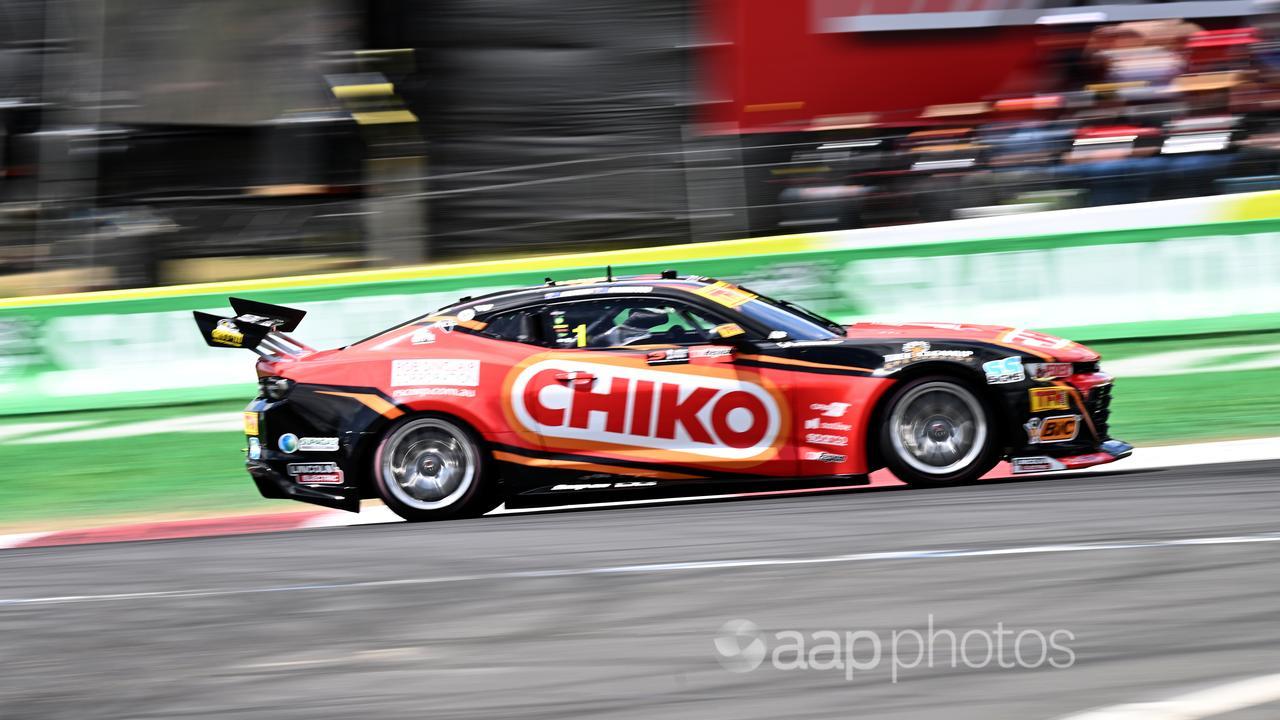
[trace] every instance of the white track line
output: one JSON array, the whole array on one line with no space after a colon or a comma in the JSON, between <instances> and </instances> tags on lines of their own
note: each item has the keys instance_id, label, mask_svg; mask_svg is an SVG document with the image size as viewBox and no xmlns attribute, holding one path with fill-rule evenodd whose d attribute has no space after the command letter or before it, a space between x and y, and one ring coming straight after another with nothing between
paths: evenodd
<instances>
[{"instance_id":1,"label":"white track line","mask_svg":"<svg viewBox=\"0 0 1280 720\"><path fill-rule=\"evenodd\" d=\"M1060 720L1194 720L1222 715L1239 710L1269 703L1280 701L1280 673L1227 683L1160 701L1117 705L1066 716Z\"/></svg>"},{"instance_id":2,"label":"white track line","mask_svg":"<svg viewBox=\"0 0 1280 720\"><path fill-rule=\"evenodd\" d=\"M55 534L56 531L46 531L42 532L21 533L0 535L0 549L5 549L17 547L37 539L50 535Z\"/></svg>"},{"instance_id":3,"label":"white track line","mask_svg":"<svg viewBox=\"0 0 1280 720\"><path fill-rule=\"evenodd\" d=\"M219 412L197 415L106 426L55 434L42 434L11 441L7 444L24 445L90 441L182 432L196 433L234 431L242 428L242 416L238 413Z\"/></svg>"},{"instance_id":4,"label":"white track line","mask_svg":"<svg viewBox=\"0 0 1280 720\"><path fill-rule=\"evenodd\" d=\"M21 436L52 433L89 424L87 421L60 421L56 422L26 423L19 423L7 425L0 425L0 440Z\"/></svg>"},{"instance_id":5,"label":"white track line","mask_svg":"<svg viewBox=\"0 0 1280 720\"><path fill-rule=\"evenodd\" d=\"M1220 441L1178 445L1137 448L1131 457L1113 463L1086 469L1086 471L1102 472L1159 468L1271 460L1280 459L1280 436L1252 439Z\"/></svg>"},{"instance_id":6,"label":"white track line","mask_svg":"<svg viewBox=\"0 0 1280 720\"><path fill-rule=\"evenodd\" d=\"M920 560L1147 549L1176 548L1215 545L1232 545L1280 542L1280 532L1252 535L1167 539L1158 540L1024 546L980 549L962 548L875 552L801 558L756 558L697 561L523 571L337 583L324 583L247 588L166 590L161 591L0 599L0 606L67 604L155 599L177 599L322 590L340 590L482 581L623 574L655 574L675 572L881 561Z\"/></svg>"}]
</instances>

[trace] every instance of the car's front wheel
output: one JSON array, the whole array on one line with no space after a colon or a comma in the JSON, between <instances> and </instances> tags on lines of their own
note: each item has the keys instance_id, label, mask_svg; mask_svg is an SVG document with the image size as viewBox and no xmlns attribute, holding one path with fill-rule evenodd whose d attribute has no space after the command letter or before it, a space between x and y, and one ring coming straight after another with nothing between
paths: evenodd
<instances>
[{"instance_id":1,"label":"car's front wheel","mask_svg":"<svg viewBox=\"0 0 1280 720\"><path fill-rule=\"evenodd\" d=\"M409 521L425 521L477 516L495 507L500 501L495 490L487 452L470 429L448 418L432 416L409 417L389 429L378 446L374 461L374 480L380 497L396 514Z\"/></svg>"},{"instance_id":2,"label":"car's front wheel","mask_svg":"<svg viewBox=\"0 0 1280 720\"><path fill-rule=\"evenodd\" d=\"M880 429L879 449L886 466L897 477L908 484L930 486L954 484L977 480L999 461L999 440L991 418L992 414L983 398L966 382L947 376L929 376L906 382L893 393L886 403L885 421Z\"/></svg>"}]
</instances>

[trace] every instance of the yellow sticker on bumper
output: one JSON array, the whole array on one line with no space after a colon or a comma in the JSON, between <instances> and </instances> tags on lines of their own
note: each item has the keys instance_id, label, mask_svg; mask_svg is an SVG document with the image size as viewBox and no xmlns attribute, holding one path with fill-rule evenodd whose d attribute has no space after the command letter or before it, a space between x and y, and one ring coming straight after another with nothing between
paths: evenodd
<instances>
[{"instance_id":1,"label":"yellow sticker on bumper","mask_svg":"<svg viewBox=\"0 0 1280 720\"><path fill-rule=\"evenodd\" d=\"M1048 387L1044 388L1033 388L1029 390L1031 413L1056 410L1070 410L1070 402L1068 389L1060 387Z\"/></svg>"}]
</instances>

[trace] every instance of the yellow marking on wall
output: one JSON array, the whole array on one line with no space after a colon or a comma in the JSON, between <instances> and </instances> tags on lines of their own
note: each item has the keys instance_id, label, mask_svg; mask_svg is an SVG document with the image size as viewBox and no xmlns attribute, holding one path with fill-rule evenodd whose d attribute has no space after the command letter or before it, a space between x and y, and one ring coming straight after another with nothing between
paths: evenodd
<instances>
[{"instance_id":1,"label":"yellow marking on wall","mask_svg":"<svg viewBox=\"0 0 1280 720\"><path fill-rule=\"evenodd\" d=\"M413 113L407 110L391 110L389 111L377 111L352 113L353 118L357 124L364 125L401 123L414 123L419 120Z\"/></svg>"},{"instance_id":2,"label":"yellow marking on wall","mask_svg":"<svg viewBox=\"0 0 1280 720\"><path fill-rule=\"evenodd\" d=\"M304 288L321 288L363 283L390 282L528 272L566 272L574 269L643 264L676 264L752 255L817 251L826 247L823 236L812 234L792 235L676 245L615 251L522 257L499 260L478 261L332 273L129 289L4 298L0 299L0 308L19 308L95 302L161 299L205 294L224 295L264 291Z\"/></svg>"},{"instance_id":3,"label":"yellow marking on wall","mask_svg":"<svg viewBox=\"0 0 1280 720\"><path fill-rule=\"evenodd\" d=\"M332 91L335 97L344 99L391 95L395 92L392 83L373 83L368 84L337 86L333 87Z\"/></svg>"},{"instance_id":4,"label":"yellow marking on wall","mask_svg":"<svg viewBox=\"0 0 1280 720\"><path fill-rule=\"evenodd\" d=\"M1280 191L1269 191L1238 196L1230 198L1223 208L1219 211L1221 216L1219 221L1228 222L1274 219L1280 217Z\"/></svg>"}]
</instances>

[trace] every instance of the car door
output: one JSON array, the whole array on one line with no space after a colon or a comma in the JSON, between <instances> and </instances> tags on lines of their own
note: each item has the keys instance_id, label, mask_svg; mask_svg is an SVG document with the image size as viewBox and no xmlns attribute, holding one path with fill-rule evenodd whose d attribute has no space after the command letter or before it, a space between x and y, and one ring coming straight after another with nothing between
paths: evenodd
<instances>
[{"instance_id":1,"label":"car door","mask_svg":"<svg viewBox=\"0 0 1280 720\"><path fill-rule=\"evenodd\" d=\"M551 461L567 469L594 463L631 475L690 477L730 475L791 476L796 461L789 445L790 427L784 373L748 366L731 347L711 342L714 329L732 319L675 298L610 296L555 303L542 308L540 332L552 349L523 371L512 389L523 405L516 416L535 425Z\"/></svg>"}]
</instances>

